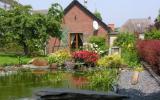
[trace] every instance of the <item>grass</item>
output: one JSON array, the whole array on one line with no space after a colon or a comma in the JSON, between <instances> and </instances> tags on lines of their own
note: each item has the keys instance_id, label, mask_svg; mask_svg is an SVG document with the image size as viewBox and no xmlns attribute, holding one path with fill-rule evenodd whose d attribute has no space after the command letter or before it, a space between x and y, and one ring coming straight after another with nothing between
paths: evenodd
<instances>
[{"instance_id":1,"label":"grass","mask_svg":"<svg viewBox=\"0 0 160 100\"><path fill-rule=\"evenodd\" d=\"M13 65L23 64L27 64L30 60L34 58L35 57L29 57L20 55L12 54L0 53L0 67L3 67Z\"/></svg>"}]
</instances>

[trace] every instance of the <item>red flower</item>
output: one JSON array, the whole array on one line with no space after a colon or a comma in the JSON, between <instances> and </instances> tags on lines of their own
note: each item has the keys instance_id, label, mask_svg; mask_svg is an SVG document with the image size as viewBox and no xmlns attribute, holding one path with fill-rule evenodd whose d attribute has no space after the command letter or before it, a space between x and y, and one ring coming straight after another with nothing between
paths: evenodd
<instances>
[{"instance_id":1,"label":"red flower","mask_svg":"<svg viewBox=\"0 0 160 100\"><path fill-rule=\"evenodd\" d=\"M85 63L96 63L99 57L99 55L97 53L89 51L84 51L86 50L82 51L77 51L72 54L73 58L77 61L78 60L79 61L83 61Z\"/></svg>"}]
</instances>

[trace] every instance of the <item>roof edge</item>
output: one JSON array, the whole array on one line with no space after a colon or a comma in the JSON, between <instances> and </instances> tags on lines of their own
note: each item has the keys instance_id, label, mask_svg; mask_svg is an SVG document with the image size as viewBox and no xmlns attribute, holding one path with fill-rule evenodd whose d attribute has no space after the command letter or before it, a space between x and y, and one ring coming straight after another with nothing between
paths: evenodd
<instances>
[{"instance_id":1,"label":"roof edge","mask_svg":"<svg viewBox=\"0 0 160 100\"><path fill-rule=\"evenodd\" d=\"M94 19L100 23L106 30L106 31L111 32L111 28L109 26L108 28L108 24L107 26L103 21L98 18L90 11L85 7L78 1L77 0L73 0L64 10L64 15L75 5L77 5L84 11L89 15L92 17L94 18L92 19Z\"/></svg>"}]
</instances>

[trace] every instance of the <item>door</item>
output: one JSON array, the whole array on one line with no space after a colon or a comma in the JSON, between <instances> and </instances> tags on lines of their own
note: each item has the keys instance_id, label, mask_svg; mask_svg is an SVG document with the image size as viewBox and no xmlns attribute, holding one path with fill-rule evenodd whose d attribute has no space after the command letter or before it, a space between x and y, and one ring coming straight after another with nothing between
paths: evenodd
<instances>
[{"instance_id":1,"label":"door","mask_svg":"<svg viewBox=\"0 0 160 100\"><path fill-rule=\"evenodd\" d=\"M80 49L83 45L83 33L70 33L69 36L69 45L70 49Z\"/></svg>"}]
</instances>

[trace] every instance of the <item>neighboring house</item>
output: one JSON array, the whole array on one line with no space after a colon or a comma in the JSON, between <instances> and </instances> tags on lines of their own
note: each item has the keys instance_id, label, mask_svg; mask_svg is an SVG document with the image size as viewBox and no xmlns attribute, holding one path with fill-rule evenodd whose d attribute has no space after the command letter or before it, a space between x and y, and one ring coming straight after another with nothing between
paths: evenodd
<instances>
[{"instance_id":1,"label":"neighboring house","mask_svg":"<svg viewBox=\"0 0 160 100\"><path fill-rule=\"evenodd\" d=\"M48 12L48 10L46 9L42 10L33 10L33 14L34 13L47 14Z\"/></svg>"},{"instance_id":2,"label":"neighboring house","mask_svg":"<svg viewBox=\"0 0 160 100\"><path fill-rule=\"evenodd\" d=\"M0 1L0 8L7 9L11 8L10 7L10 4L7 3L3 1Z\"/></svg>"},{"instance_id":3,"label":"neighboring house","mask_svg":"<svg viewBox=\"0 0 160 100\"><path fill-rule=\"evenodd\" d=\"M153 25L153 21L152 23L151 18L143 18L145 19L141 18L143 19L130 19L126 22L125 23L121 28L120 31L123 32L135 33L138 37L143 39L144 37L144 32L148 30L151 25Z\"/></svg>"},{"instance_id":4,"label":"neighboring house","mask_svg":"<svg viewBox=\"0 0 160 100\"><path fill-rule=\"evenodd\" d=\"M82 46L83 46L83 43L87 42L89 38L90 37L94 35L97 36L101 36L106 38L106 41L109 45L109 33L111 30L111 28L106 25L103 21L99 19L85 7L76 0L73 0L69 6L64 10L63 27L68 30L67 36L68 48L77 48L77 49ZM54 47L58 45L57 44L61 45L60 40L59 40L55 38L51 38L48 43L47 49L48 51L48 53L50 53L54 52Z\"/></svg>"},{"instance_id":5,"label":"neighboring house","mask_svg":"<svg viewBox=\"0 0 160 100\"><path fill-rule=\"evenodd\" d=\"M19 1L17 0L0 0L0 8L6 9L7 10L11 8L11 6L14 6L12 5L17 4L22 5L16 1Z\"/></svg>"}]
</instances>

